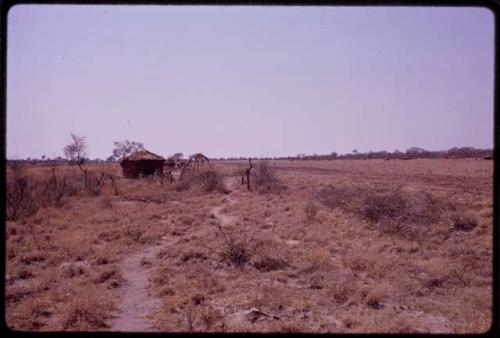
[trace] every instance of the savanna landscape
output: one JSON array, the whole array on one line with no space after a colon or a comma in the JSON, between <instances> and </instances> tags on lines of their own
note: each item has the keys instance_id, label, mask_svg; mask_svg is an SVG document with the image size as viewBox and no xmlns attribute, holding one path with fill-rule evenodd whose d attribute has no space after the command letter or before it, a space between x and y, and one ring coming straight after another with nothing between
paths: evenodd
<instances>
[{"instance_id":1,"label":"savanna landscape","mask_svg":"<svg viewBox=\"0 0 500 338\"><path fill-rule=\"evenodd\" d=\"M480 333L490 329L492 314L492 189L493 161L472 158L468 159L358 160L253 160L250 166L247 160L209 160L179 179L179 168L172 171L173 181L157 175L136 179L123 177L119 163L87 164L85 178L78 166L65 164L33 165L11 165L7 167L6 244L6 321L9 329L25 331L235 332L396 333Z\"/></svg>"},{"instance_id":2,"label":"savanna landscape","mask_svg":"<svg viewBox=\"0 0 500 338\"><path fill-rule=\"evenodd\" d=\"M12 335L22 332L48 335L54 332L85 334L146 333L480 334L499 335L495 317L494 220L499 210L494 204L495 128L495 5L487 3L470 6L355 5L243 4L153 4L16 4L2 1L0 39L5 49L2 99L5 114L4 165L5 331Z\"/></svg>"}]
</instances>

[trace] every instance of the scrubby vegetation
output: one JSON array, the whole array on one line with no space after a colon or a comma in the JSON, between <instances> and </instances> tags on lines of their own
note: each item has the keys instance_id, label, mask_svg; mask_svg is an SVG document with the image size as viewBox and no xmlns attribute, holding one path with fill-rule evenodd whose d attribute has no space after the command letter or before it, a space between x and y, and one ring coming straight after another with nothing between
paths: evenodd
<instances>
[{"instance_id":1,"label":"scrubby vegetation","mask_svg":"<svg viewBox=\"0 0 500 338\"><path fill-rule=\"evenodd\" d=\"M248 191L235 169L242 163L222 162L171 183L161 184L160 178L122 179L118 165L88 165L87 188L81 171L74 166L27 166L7 170L6 275L6 317L9 327L21 330L115 330L117 318L136 308L124 309L130 288L140 281L146 303L152 302L145 320L151 329L173 332L436 332L459 333L481 332L489 328L491 315L492 245L492 169L490 161L401 161L394 167L386 161L338 161L255 163L251 179L256 184Z\"/></svg>"}]
</instances>

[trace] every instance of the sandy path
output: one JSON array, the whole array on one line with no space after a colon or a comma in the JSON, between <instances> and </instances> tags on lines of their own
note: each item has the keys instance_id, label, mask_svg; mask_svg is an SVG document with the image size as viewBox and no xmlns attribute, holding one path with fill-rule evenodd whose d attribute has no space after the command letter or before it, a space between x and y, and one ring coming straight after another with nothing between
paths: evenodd
<instances>
[{"instance_id":1,"label":"sandy path","mask_svg":"<svg viewBox=\"0 0 500 338\"><path fill-rule=\"evenodd\" d=\"M155 246L148 247L144 250L133 254L127 257L119 266L126 283L122 290L123 295L122 301L118 306L118 312L116 316L110 324L110 331L133 332L149 332L156 331L148 317L152 313L161 306L161 300L151 295L148 290L150 283L149 272L146 267L141 265L141 261L145 258L149 261L152 261L162 248L170 244L168 236L164 236L160 244ZM230 205L235 203L231 196L224 196L222 205L212 208L212 212L223 226L233 222L236 217L224 213L223 209L226 205ZM229 189L234 189L235 183L234 177L227 177L224 182Z\"/></svg>"},{"instance_id":2,"label":"sandy path","mask_svg":"<svg viewBox=\"0 0 500 338\"><path fill-rule=\"evenodd\" d=\"M161 243L159 245L147 247L144 251L137 252L129 256L121 263L120 268L126 283L122 290L122 301L118 306L118 313L110 324L110 331L135 332L147 332L156 331L148 317L154 311L161 306L161 301L157 298L151 295L148 290L150 283L149 270L140 264L144 257L151 262L162 248L169 244L168 236L164 236Z\"/></svg>"},{"instance_id":3,"label":"sandy path","mask_svg":"<svg viewBox=\"0 0 500 338\"><path fill-rule=\"evenodd\" d=\"M231 193L231 195L227 195L223 197L223 204L219 206L215 207L211 209L212 214L217 218L222 226L225 226L234 222L238 217L226 214L223 210L226 206L235 204L236 202L233 197L235 193ZM230 190L234 192L236 189L236 184L235 177L232 176L224 178L224 185Z\"/></svg>"}]
</instances>

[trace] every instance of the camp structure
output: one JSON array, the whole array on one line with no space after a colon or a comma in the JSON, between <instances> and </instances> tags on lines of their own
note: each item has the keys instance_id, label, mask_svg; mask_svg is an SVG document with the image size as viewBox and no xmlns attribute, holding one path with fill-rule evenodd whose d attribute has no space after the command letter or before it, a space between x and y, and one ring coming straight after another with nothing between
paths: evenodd
<instances>
[{"instance_id":1,"label":"camp structure","mask_svg":"<svg viewBox=\"0 0 500 338\"><path fill-rule=\"evenodd\" d=\"M182 179L187 172L191 172L192 173L196 171L196 170L200 170L200 166L204 164L209 164L211 160L201 153L197 153L192 155L191 155L188 160L183 163L181 167L180 179L182 180Z\"/></svg>"},{"instance_id":2,"label":"camp structure","mask_svg":"<svg viewBox=\"0 0 500 338\"><path fill-rule=\"evenodd\" d=\"M123 176L129 178L138 178L142 176L152 175L157 174L163 174L163 166L165 159L162 157L146 150L140 150L135 152L130 155L123 158L120 162L123 172Z\"/></svg>"}]
</instances>

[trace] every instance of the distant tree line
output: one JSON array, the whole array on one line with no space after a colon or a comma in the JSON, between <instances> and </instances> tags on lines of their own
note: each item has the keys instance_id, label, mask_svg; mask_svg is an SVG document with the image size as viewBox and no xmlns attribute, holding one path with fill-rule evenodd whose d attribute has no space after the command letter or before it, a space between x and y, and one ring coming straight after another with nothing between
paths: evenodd
<instances>
[{"instance_id":1,"label":"distant tree line","mask_svg":"<svg viewBox=\"0 0 500 338\"><path fill-rule=\"evenodd\" d=\"M416 147L412 147L403 152L397 149L392 152L384 151L377 151L361 152L354 150L350 153L339 155L335 152L328 154L314 154L310 155L304 154L299 154L295 156L275 157L252 157L253 159L262 160L323 160L346 159L358 159L362 160L369 159L415 159L420 158L439 159L478 158L493 158L493 149L481 149L470 147L454 147L447 150L435 151L431 151ZM90 164L94 163L113 162L117 161L121 156L125 156L137 150L144 149L141 143L126 140L122 142L114 142L115 147L111 156L104 160L99 158L91 159L86 158L86 153L77 158L77 162ZM6 161L10 163L19 162L31 164L45 164L49 163L60 164L70 163L75 160L65 154L66 158L59 156L51 158L43 154L40 159L28 157L25 159L12 159ZM215 158L210 159L215 161L220 160L248 160L248 157L241 157ZM183 158L183 153L176 153L168 158L178 160Z\"/></svg>"},{"instance_id":2,"label":"distant tree line","mask_svg":"<svg viewBox=\"0 0 500 338\"><path fill-rule=\"evenodd\" d=\"M357 159L361 160L370 159L400 159L404 160L409 159L425 158L432 159L447 159L470 158L493 158L493 149L481 149L470 147L454 147L447 150L431 151L416 147L412 147L403 152L397 149L392 152L384 151L379 151L359 152L358 150L354 150L350 153L339 155L335 152L328 154L314 154L310 155L304 154L299 154L295 156L277 157L267 157L253 158L260 160L323 160L346 159ZM236 157L222 158L222 157L217 160L247 160L247 157Z\"/></svg>"}]
</instances>

